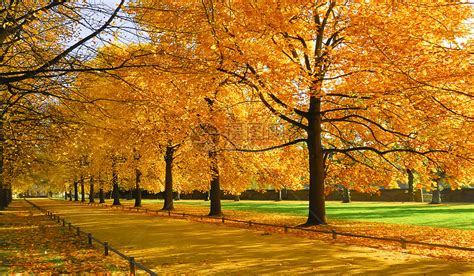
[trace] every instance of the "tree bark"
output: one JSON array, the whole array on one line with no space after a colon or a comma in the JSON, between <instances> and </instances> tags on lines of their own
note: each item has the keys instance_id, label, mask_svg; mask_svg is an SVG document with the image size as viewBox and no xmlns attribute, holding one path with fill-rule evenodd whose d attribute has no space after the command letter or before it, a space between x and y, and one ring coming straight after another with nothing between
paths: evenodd
<instances>
[{"instance_id":1,"label":"tree bark","mask_svg":"<svg viewBox=\"0 0 474 276\"><path fill-rule=\"evenodd\" d=\"M4 210L7 206L7 204L5 200L4 202L5 197L4 195L5 191L1 185L0 188L0 210Z\"/></svg>"},{"instance_id":2,"label":"tree bark","mask_svg":"<svg viewBox=\"0 0 474 276\"><path fill-rule=\"evenodd\" d=\"M116 162L115 157L112 162L112 179L113 189L112 193L113 199L113 204L111 205L121 205L120 200L120 192L118 182L118 174L116 168Z\"/></svg>"},{"instance_id":3,"label":"tree bark","mask_svg":"<svg viewBox=\"0 0 474 276\"><path fill-rule=\"evenodd\" d=\"M408 188L409 198L410 202L415 202L415 198L414 181L414 174L412 170L407 168L406 171L408 175L408 180L407 185L408 183Z\"/></svg>"},{"instance_id":4,"label":"tree bark","mask_svg":"<svg viewBox=\"0 0 474 276\"><path fill-rule=\"evenodd\" d=\"M69 192L69 201L72 201L72 189L70 189Z\"/></svg>"},{"instance_id":5,"label":"tree bark","mask_svg":"<svg viewBox=\"0 0 474 276\"><path fill-rule=\"evenodd\" d=\"M210 211L209 216L223 216L221 205L221 193L220 186L219 171L218 164L217 155L216 151L209 151L209 157L211 160L211 171L212 177L211 175L210 190Z\"/></svg>"},{"instance_id":6,"label":"tree bark","mask_svg":"<svg viewBox=\"0 0 474 276\"><path fill-rule=\"evenodd\" d=\"M3 115L1 119L0 117L0 210L4 210L7 206L7 202L4 202L4 195L3 197L4 191L4 152L5 140L3 126Z\"/></svg>"},{"instance_id":7,"label":"tree bark","mask_svg":"<svg viewBox=\"0 0 474 276\"><path fill-rule=\"evenodd\" d=\"M68 198L68 192L66 191L64 191L64 198L67 202Z\"/></svg>"},{"instance_id":8,"label":"tree bark","mask_svg":"<svg viewBox=\"0 0 474 276\"><path fill-rule=\"evenodd\" d=\"M164 204L162 210L174 210L173 195L173 178L172 171L173 167L174 153L175 149L171 146L167 146L166 151L164 158L166 166L165 169L165 183L164 200Z\"/></svg>"},{"instance_id":9,"label":"tree bark","mask_svg":"<svg viewBox=\"0 0 474 276\"><path fill-rule=\"evenodd\" d=\"M433 185L432 194L432 199L431 204L440 204L442 203L440 190L439 185L439 183Z\"/></svg>"},{"instance_id":10,"label":"tree bark","mask_svg":"<svg viewBox=\"0 0 474 276\"><path fill-rule=\"evenodd\" d=\"M81 202L85 202L85 193L84 182L84 178L81 174L80 180L81 188Z\"/></svg>"},{"instance_id":11,"label":"tree bark","mask_svg":"<svg viewBox=\"0 0 474 276\"><path fill-rule=\"evenodd\" d=\"M105 203L105 197L103 188L100 188L99 191L99 203Z\"/></svg>"},{"instance_id":12,"label":"tree bark","mask_svg":"<svg viewBox=\"0 0 474 276\"><path fill-rule=\"evenodd\" d=\"M7 188L3 188L2 191L2 199L0 199L3 203L4 209L8 207L9 205L9 189Z\"/></svg>"},{"instance_id":13,"label":"tree bark","mask_svg":"<svg viewBox=\"0 0 474 276\"><path fill-rule=\"evenodd\" d=\"M89 180L90 185L89 198L89 202L91 203L95 202L94 199L94 180L92 176L91 176Z\"/></svg>"},{"instance_id":14,"label":"tree bark","mask_svg":"<svg viewBox=\"0 0 474 276\"><path fill-rule=\"evenodd\" d=\"M7 190L7 208L12 201L13 197L12 191L12 188L10 185L9 188Z\"/></svg>"},{"instance_id":15,"label":"tree bark","mask_svg":"<svg viewBox=\"0 0 474 276\"><path fill-rule=\"evenodd\" d=\"M324 180L324 173L323 150L321 138L321 101L320 97L310 96L310 103L307 133L307 143L309 155L309 210L307 222L304 224L308 226L313 225L326 224Z\"/></svg>"},{"instance_id":16,"label":"tree bark","mask_svg":"<svg viewBox=\"0 0 474 276\"><path fill-rule=\"evenodd\" d=\"M78 182L76 179L74 182L74 201L77 201L75 202L79 201L78 190Z\"/></svg>"},{"instance_id":17,"label":"tree bark","mask_svg":"<svg viewBox=\"0 0 474 276\"><path fill-rule=\"evenodd\" d=\"M351 201L351 196L350 189L346 188L348 187L343 186L342 189L342 203L350 203Z\"/></svg>"},{"instance_id":18,"label":"tree bark","mask_svg":"<svg viewBox=\"0 0 474 276\"><path fill-rule=\"evenodd\" d=\"M140 184L141 180L141 175L142 175L141 171L137 168L135 171L135 173L136 179L135 177L136 182L135 191L135 202L134 207L141 207L141 201L142 197Z\"/></svg>"}]
</instances>

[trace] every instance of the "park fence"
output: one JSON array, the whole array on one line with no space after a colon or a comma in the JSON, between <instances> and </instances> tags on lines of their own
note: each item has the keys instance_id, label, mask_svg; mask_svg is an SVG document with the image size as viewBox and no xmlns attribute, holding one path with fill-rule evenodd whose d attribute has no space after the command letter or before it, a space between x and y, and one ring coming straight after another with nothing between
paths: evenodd
<instances>
[{"instance_id":1,"label":"park fence","mask_svg":"<svg viewBox=\"0 0 474 276\"><path fill-rule=\"evenodd\" d=\"M312 229L294 226L265 223L253 221L249 220L249 221L234 219L223 217L216 217L192 214L182 212L155 210L139 207L130 207L122 205L110 205L103 203L95 203L79 202L79 203L91 206L101 206L105 208L119 209L140 212L151 215L164 216L178 218L192 218L202 220L205 218L214 220L222 223L229 222L244 224L248 225L248 227L257 226L263 226L278 229L282 229L286 234L291 230L327 234L334 240L339 236L367 239L392 242L400 244L401 248L406 249L409 244L422 246L443 248L474 252L474 248L431 243L409 240L402 238L398 239L394 238L371 236L372 235L357 234L338 231L334 230Z\"/></svg>"},{"instance_id":2,"label":"park fence","mask_svg":"<svg viewBox=\"0 0 474 276\"><path fill-rule=\"evenodd\" d=\"M150 269L146 267L142 264L136 261L134 257L125 255L121 252L115 248L108 244L108 242L104 242L92 236L92 234L82 231L78 226L74 226L63 218L56 214L39 206L25 198L24 200L37 209L48 216L52 221L62 224L63 227L67 227L71 231L75 231L78 237L84 236L86 237L89 245L93 245L93 241L99 244L103 247L105 257L108 256L110 251L116 254L120 257L126 260L129 264L130 274L135 276L137 269L141 269L152 276L158 275Z\"/></svg>"}]
</instances>

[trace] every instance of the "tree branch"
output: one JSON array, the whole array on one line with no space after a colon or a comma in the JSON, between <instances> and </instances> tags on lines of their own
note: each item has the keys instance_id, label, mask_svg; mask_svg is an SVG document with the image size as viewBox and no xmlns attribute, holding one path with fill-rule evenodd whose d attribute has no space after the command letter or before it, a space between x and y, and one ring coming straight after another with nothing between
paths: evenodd
<instances>
[{"instance_id":1,"label":"tree branch","mask_svg":"<svg viewBox=\"0 0 474 276\"><path fill-rule=\"evenodd\" d=\"M296 140L275 146L270 147L261 149L242 149L238 148L226 150L228 151L232 151L249 152L255 152L253 153L259 152L263 152L272 150L288 146L307 141L306 139L296 139Z\"/></svg>"}]
</instances>

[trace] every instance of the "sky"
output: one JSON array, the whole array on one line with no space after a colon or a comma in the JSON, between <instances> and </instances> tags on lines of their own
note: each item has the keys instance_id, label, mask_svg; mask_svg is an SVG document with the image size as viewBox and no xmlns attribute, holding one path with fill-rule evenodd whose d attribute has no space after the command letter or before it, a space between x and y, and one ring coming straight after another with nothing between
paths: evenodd
<instances>
[{"instance_id":1,"label":"sky","mask_svg":"<svg viewBox=\"0 0 474 276\"><path fill-rule=\"evenodd\" d=\"M103 13L83 12L83 16L87 19L83 21L83 26L79 26L77 32L80 36L82 38L88 35L104 23L120 2L120 0L88 0L88 3L100 6L106 11ZM124 44L128 42L135 42L139 40L136 31L132 30L133 25L131 22L124 20L116 19L114 22L114 27L100 34L98 39L93 42L91 42L87 45L93 45L96 47L103 45L104 40L111 42L120 42ZM78 40L74 40L67 44L71 45ZM85 25L93 25L92 29L85 26ZM118 39L114 39L114 35L120 38ZM128 29L128 31L123 31L123 29Z\"/></svg>"}]
</instances>

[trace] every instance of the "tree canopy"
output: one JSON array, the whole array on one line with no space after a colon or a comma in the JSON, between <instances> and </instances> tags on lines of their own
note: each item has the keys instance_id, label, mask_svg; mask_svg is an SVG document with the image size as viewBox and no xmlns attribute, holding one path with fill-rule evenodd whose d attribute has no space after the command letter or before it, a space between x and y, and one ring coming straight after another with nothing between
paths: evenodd
<instances>
[{"instance_id":1,"label":"tree canopy","mask_svg":"<svg viewBox=\"0 0 474 276\"><path fill-rule=\"evenodd\" d=\"M66 124L64 132L53 130L64 151L55 161L66 158L71 165L63 168L74 172L57 182L60 186L87 175L127 189L165 190L165 209L172 209L172 191L211 190L211 201L216 204L221 190L236 194L244 190L253 182L263 187L270 184L276 188L309 186L308 225L326 223L324 194L340 185L361 191L375 192L381 187L389 187L395 179L406 178L407 169L416 171L420 187L427 187L443 173L453 189L472 182L473 127L471 54L472 50L472 7L464 2L409 3L370 1L199 1L139 0L130 3L123 8L146 38L146 42L118 43L102 48L86 60L67 58L74 49L64 47L63 39L54 36L41 45L51 53L37 52L45 62L34 64L20 62L28 57L20 52L7 59L0 81L5 85L5 91L24 89L31 91L27 109L39 116L54 116ZM76 15L66 16L59 11L41 16L60 16L55 22L67 29L69 25L60 23ZM53 119L32 128L32 132L47 129ZM42 155L57 156L58 147L53 143L46 144L54 149ZM13 38L2 35L2 47L14 42ZM211 204L211 215L220 215L220 206ZM108 21L91 33L92 37L106 29ZM33 54L32 43L26 43L24 53ZM88 158L87 171L79 160L84 156ZM53 96L58 102L49 100L51 91L60 91ZM32 37L49 36L49 30ZM37 19L42 28L48 29L48 25ZM32 84L40 89L21 88ZM120 4L110 18L117 16ZM40 135L21 132L28 137ZM12 63L22 64L13 70Z\"/></svg>"}]
</instances>

